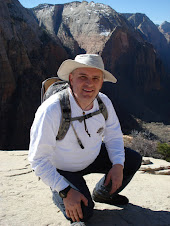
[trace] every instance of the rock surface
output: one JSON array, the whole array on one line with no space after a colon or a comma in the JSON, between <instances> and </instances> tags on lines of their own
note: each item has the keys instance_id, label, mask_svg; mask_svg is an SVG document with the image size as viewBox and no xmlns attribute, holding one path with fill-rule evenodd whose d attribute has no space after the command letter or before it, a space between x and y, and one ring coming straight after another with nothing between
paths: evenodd
<instances>
[{"instance_id":1,"label":"rock surface","mask_svg":"<svg viewBox=\"0 0 170 226\"><path fill-rule=\"evenodd\" d=\"M28 151L0 151L1 166L0 171L0 225L13 226L31 226L29 225L40 226L50 225L57 226L65 226L69 224L57 207L52 202L50 189L41 181L40 182L31 170L27 159ZM115 225L129 226L127 225L141 226L145 225L148 226L152 225L157 226L169 226L170 218L170 176L166 175L154 175L138 171L131 182L121 193L129 198L130 202L126 207L122 208L105 204L95 203L95 208L94 215L87 225L92 226L105 226L103 225L111 226ZM99 174L86 175L87 183L92 193L92 191L96 182L103 176ZM166 166L170 164L162 160L149 158L152 163L154 164Z\"/></svg>"},{"instance_id":2,"label":"rock surface","mask_svg":"<svg viewBox=\"0 0 170 226\"><path fill-rule=\"evenodd\" d=\"M170 44L170 23L166 21L162 23L158 28L160 31L161 32L163 33L169 44Z\"/></svg>"},{"instance_id":3,"label":"rock surface","mask_svg":"<svg viewBox=\"0 0 170 226\"><path fill-rule=\"evenodd\" d=\"M170 163L166 161L159 159L160 160L156 159L147 157L148 158L144 157L143 159L143 163L140 169L139 170L143 172L146 172L151 174L164 175L170 175Z\"/></svg>"},{"instance_id":4,"label":"rock surface","mask_svg":"<svg viewBox=\"0 0 170 226\"><path fill-rule=\"evenodd\" d=\"M158 28L145 14L137 13L134 14L126 13L122 15L124 15L132 25L134 27L140 32L145 40L153 45L159 56L160 56L164 63L168 71L169 74L170 72L169 64L170 54L170 45L167 38L168 33L167 30L170 27L168 23L166 25L165 23Z\"/></svg>"},{"instance_id":5,"label":"rock surface","mask_svg":"<svg viewBox=\"0 0 170 226\"><path fill-rule=\"evenodd\" d=\"M0 2L0 104L1 108L0 113L0 131L1 129L0 145L2 149L7 149L14 148L20 149L24 147L28 149L29 131L34 117L34 113L40 103L40 97L41 81L53 74L55 74L56 70L63 60L67 58L67 54L61 45L53 41L46 32L39 28L36 20L31 12L23 7L17 0L5 0Z\"/></svg>"}]
</instances>

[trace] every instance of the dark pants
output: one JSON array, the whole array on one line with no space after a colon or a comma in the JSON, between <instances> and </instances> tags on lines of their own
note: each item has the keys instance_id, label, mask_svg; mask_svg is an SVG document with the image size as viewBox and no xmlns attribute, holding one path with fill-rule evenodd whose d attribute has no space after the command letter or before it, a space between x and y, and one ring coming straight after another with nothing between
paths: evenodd
<instances>
[{"instance_id":1,"label":"dark pants","mask_svg":"<svg viewBox=\"0 0 170 226\"><path fill-rule=\"evenodd\" d=\"M94 162L85 169L81 171L77 172L70 172L59 170L58 171L59 173L67 179L68 183L70 183L72 187L74 187L84 195L88 200L88 204L87 208L82 202L82 207L83 215L84 217L82 221L87 221L93 214L94 203L91 196L90 192L83 177L85 175L92 173L104 173L105 175L96 185L95 189L99 191L101 190L105 179L105 177L111 168L112 167L112 163L110 161L104 144L103 143L101 149L100 153ZM141 164L142 159L139 153L136 152L128 148L125 148L125 160L123 174L123 179L122 186L113 194L116 194L123 190L124 188L130 181L136 172L139 168ZM54 202L63 213L66 218L71 221L71 219L66 216L66 214L64 204L62 199L56 191L53 191L53 200Z\"/></svg>"}]
</instances>

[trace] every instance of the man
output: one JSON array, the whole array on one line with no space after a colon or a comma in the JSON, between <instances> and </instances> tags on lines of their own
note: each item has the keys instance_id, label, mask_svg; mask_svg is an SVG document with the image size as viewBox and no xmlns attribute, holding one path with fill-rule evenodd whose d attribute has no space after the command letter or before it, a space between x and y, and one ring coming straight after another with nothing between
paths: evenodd
<instances>
[{"instance_id":1,"label":"man","mask_svg":"<svg viewBox=\"0 0 170 226\"><path fill-rule=\"evenodd\" d=\"M106 107L108 116L106 120L101 113L92 115L92 117L84 118L81 122L77 120L71 122L69 129L64 138L60 140L55 140L59 130L61 118L61 108L60 104L59 93L53 95L40 106L36 114L31 130L31 137L29 155L29 159L36 175L40 177L52 190L54 203L58 206L68 220L70 220L72 225L85 225L85 222L93 215L94 201L114 205L123 205L128 204L128 199L118 194L129 182L141 164L141 156L137 153L129 149L124 149L123 138L119 122L112 104L109 98L105 95L99 92L104 81L108 81L116 83L116 78L109 72L105 70L102 58L98 55L94 54L83 54L76 56L75 60L67 60L62 63L57 73L62 80L69 81L70 86L68 89L69 100L71 108L71 117L77 117L90 114L88 113L98 112L100 103L96 100L98 95ZM85 175L90 173L104 173L105 175L97 184L94 189L92 197L83 177Z\"/></svg>"}]
</instances>

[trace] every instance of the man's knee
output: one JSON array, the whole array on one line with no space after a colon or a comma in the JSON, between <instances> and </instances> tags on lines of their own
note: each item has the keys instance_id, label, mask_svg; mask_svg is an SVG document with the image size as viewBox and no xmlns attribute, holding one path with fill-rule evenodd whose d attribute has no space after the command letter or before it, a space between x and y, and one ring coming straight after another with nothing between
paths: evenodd
<instances>
[{"instance_id":1,"label":"man's knee","mask_svg":"<svg viewBox=\"0 0 170 226\"><path fill-rule=\"evenodd\" d=\"M80 219L84 222L87 221L91 218L93 214L94 203L91 198L90 201L88 198L88 206L85 206L83 202L81 205L83 214L83 219ZM65 210L65 207L63 201L59 195L57 191L52 191L52 195L53 193L52 197L54 204L59 208L66 218L68 220L72 221L71 218L67 217Z\"/></svg>"},{"instance_id":2,"label":"man's knee","mask_svg":"<svg viewBox=\"0 0 170 226\"><path fill-rule=\"evenodd\" d=\"M125 148L125 168L127 168L131 171L134 171L135 172L140 168L142 160L142 156L137 152L129 148Z\"/></svg>"}]
</instances>

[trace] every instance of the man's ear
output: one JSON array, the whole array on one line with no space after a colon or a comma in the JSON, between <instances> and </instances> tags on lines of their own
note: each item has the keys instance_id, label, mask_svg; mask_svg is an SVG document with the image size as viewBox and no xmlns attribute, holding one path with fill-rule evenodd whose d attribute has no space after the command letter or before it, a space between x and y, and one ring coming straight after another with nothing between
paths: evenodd
<instances>
[{"instance_id":1,"label":"man's ear","mask_svg":"<svg viewBox=\"0 0 170 226\"><path fill-rule=\"evenodd\" d=\"M72 77L72 73L70 73L69 76L69 83L71 86Z\"/></svg>"}]
</instances>

